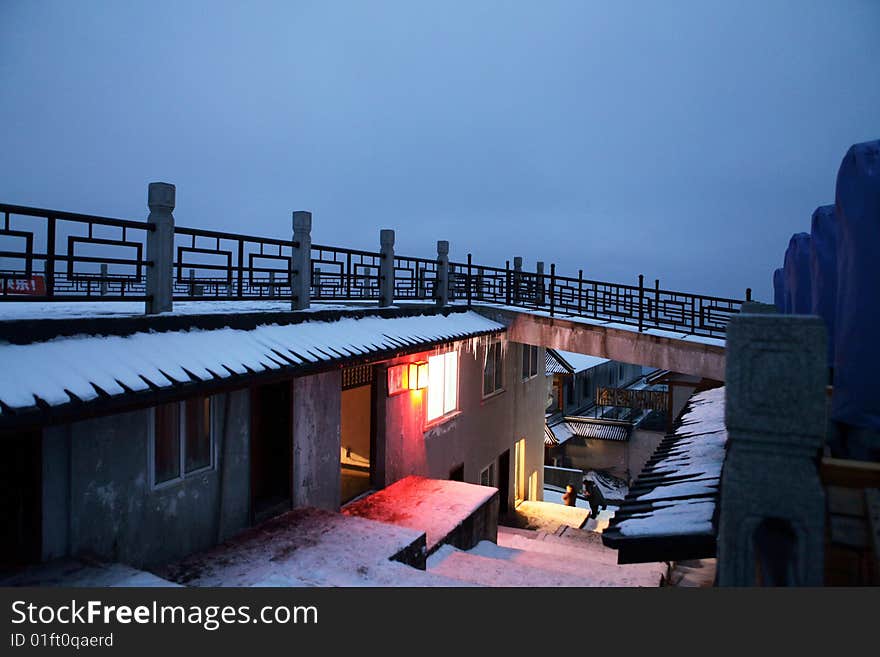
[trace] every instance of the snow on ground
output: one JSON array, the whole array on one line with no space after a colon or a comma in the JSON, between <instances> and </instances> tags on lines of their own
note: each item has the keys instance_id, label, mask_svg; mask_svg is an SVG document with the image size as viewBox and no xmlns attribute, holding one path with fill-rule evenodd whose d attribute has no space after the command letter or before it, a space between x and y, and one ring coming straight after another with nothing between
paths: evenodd
<instances>
[{"instance_id":1,"label":"snow on ground","mask_svg":"<svg viewBox=\"0 0 880 657\"><path fill-rule=\"evenodd\" d=\"M417 540L422 533L409 529L316 509L305 508L292 511L246 531L221 545L157 570L164 577L189 586L459 586L460 583L388 559Z\"/></svg>"},{"instance_id":2,"label":"snow on ground","mask_svg":"<svg viewBox=\"0 0 880 657\"><path fill-rule=\"evenodd\" d=\"M543 497L545 502L547 502L564 505L563 496L563 491L553 488L545 487ZM584 499L578 497L576 501L576 508L590 509L589 503Z\"/></svg>"},{"instance_id":3,"label":"snow on ground","mask_svg":"<svg viewBox=\"0 0 880 657\"><path fill-rule=\"evenodd\" d=\"M666 564L647 564L617 565L617 551L603 547L597 534L569 528L561 536L539 532L499 527L498 545L484 540L470 550L464 552L445 544L428 559L428 571L448 578L492 586L558 586L562 587L631 586L658 586Z\"/></svg>"},{"instance_id":4,"label":"snow on ground","mask_svg":"<svg viewBox=\"0 0 880 657\"><path fill-rule=\"evenodd\" d=\"M458 526L497 493L498 489L454 481L430 479L414 476L410 476L396 482L390 486L344 507L341 512L350 516L357 516L413 529L426 533L427 549L429 553Z\"/></svg>"},{"instance_id":5,"label":"snow on ground","mask_svg":"<svg viewBox=\"0 0 880 657\"><path fill-rule=\"evenodd\" d=\"M64 558L29 567L12 575L0 579L0 586L47 586L70 587L176 587L180 585L150 573L119 563L106 563L68 558Z\"/></svg>"},{"instance_id":6,"label":"snow on ground","mask_svg":"<svg viewBox=\"0 0 880 657\"><path fill-rule=\"evenodd\" d=\"M603 496L607 502L618 501L623 501L629 491L627 484L622 480L605 473L591 470L585 474L584 478L593 481L598 487Z\"/></svg>"},{"instance_id":7,"label":"snow on ground","mask_svg":"<svg viewBox=\"0 0 880 657\"><path fill-rule=\"evenodd\" d=\"M573 527L582 527L586 522L590 513L589 508L571 507L551 502L527 500L520 503L516 508L515 512L526 524L529 528L553 531L562 525Z\"/></svg>"},{"instance_id":8,"label":"snow on ground","mask_svg":"<svg viewBox=\"0 0 880 657\"><path fill-rule=\"evenodd\" d=\"M233 374L277 370L283 367L369 354L384 349L393 349L441 340L451 340L504 329L502 325L473 312L433 315L392 318L371 317L345 318L330 322L309 321L290 325L262 325L250 330L231 329L143 332L125 336L75 336L22 345L0 343L0 360L4 365L4 376L0 377L0 401L13 408L33 408L37 397L52 406L71 402L70 392L83 402L98 398L96 386L111 396L124 394L126 390L141 391L151 389L147 381L160 388L191 380L190 374L202 380L229 377Z\"/></svg>"}]
</instances>

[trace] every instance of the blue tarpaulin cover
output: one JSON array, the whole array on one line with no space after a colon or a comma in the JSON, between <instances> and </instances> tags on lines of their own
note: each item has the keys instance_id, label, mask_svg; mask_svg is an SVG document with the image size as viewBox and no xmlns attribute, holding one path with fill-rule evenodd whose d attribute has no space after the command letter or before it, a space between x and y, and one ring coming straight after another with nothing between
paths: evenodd
<instances>
[{"instance_id":1,"label":"blue tarpaulin cover","mask_svg":"<svg viewBox=\"0 0 880 657\"><path fill-rule=\"evenodd\" d=\"M785 298L784 273L782 268L778 268L774 270L773 277L774 303L779 313L785 313Z\"/></svg>"},{"instance_id":2,"label":"blue tarpaulin cover","mask_svg":"<svg viewBox=\"0 0 880 657\"><path fill-rule=\"evenodd\" d=\"M880 247L880 140L853 145L844 157L838 173L836 189L838 292L835 326L835 356L834 393L832 399L832 415L835 420L871 430L880 430L880 332L880 259L877 252Z\"/></svg>"},{"instance_id":3,"label":"blue tarpaulin cover","mask_svg":"<svg viewBox=\"0 0 880 657\"><path fill-rule=\"evenodd\" d=\"M828 361L829 367L833 362L834 331L836 308L837 282L837 223L834 205L819 206L812 215L810 250L811 282L811 313L821 317L825 321L828 337Z\"/></svg>"},{"instance_id":4,"label":"blue tarpaulin cover","mask_svg":"<svg viewBox=\"0 0 880 657\"><path fill-rule=\"evenodd\" d=\"M810 235L803 232L794 234L791 238L785 255L784 266L784 281L787 301L786 312L793 314L811 314L811 294L809 253L810 249Z\"/></svg>"}]
</instances>

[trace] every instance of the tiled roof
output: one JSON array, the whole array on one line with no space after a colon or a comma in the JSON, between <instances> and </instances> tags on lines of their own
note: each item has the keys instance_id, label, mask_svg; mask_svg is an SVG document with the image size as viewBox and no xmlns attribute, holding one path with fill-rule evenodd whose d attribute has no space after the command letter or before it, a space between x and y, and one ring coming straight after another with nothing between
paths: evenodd
<instances>
[{"instance_id":1,"label":"tiled roof","mask_svg":"<svg viewBox=\"0 0 880 657\"><path fill-rule=\"evenodd\" d=\"M725 388L721 387L696 394L690 400L679 422L676 432L663 440L641 473L603 535L603 543L619 550L619 563L714 557L717 528L715 512L719 494L721 472L726 452L727 434L724 418Z\"/></svg>"},{"instance_id":2,"label":"tiled roof","mask_svg":"<svg viewBox=\"0 0 880 657\"><path fill-rule=\"evenodd\" d=\"M388 318L375 317L343 318L336 321L306 321L289 325L268 324L245 330L229 328L135 333L131 335L81 335L25 344L0 343L0 361L3 365L0 382L0 420L21 410L92 401L187 384L288 369L295 375L296 370L322 363L330 364L395 350L405 350L504 330L504 326L473 312Z\"/></svg>"},{"instance_id":3,"label":"tiled roof","mask_svg":"<svg viewBox=\"0 0 880 657\"><path fill-rule=\"evenodd\" d=\"M593 418L568 416L562 421L551 426L546 426L545 435L545 444L555 445L564 443L574 436L590 439L617 441L628 441L633 426L627 422L618 422Z\"/></svg>"},{"instance_id":4,"label":"tiled roof","mask_svg":"<svg viewBox=\"0 0 880 657\"><path fill-rule=\"evenodd\" d=\"M609 359L590 355L551 349L546 349L546 374L574 374L582 372L610 361Z\"/></svg>"}]
</instances>

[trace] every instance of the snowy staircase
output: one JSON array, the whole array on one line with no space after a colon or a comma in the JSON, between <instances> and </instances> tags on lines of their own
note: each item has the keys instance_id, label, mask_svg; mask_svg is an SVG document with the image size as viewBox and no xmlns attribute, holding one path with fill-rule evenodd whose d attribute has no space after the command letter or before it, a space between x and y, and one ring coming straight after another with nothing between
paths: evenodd
<instances>
[{"instance_id":1,"label":"snowy staircase","mask_svg":"<svg viewBox=\"0 0 880 657\"><path fill-rule=\"evenodd\" d=\"M446 545L428 559L428 572L464 582L493 586L572 586L577 587L600 586L658 586L666 564L649 564L617 565L617 552L602 546L600 534L563 526L557 533L498 527L498 545L485 541L466 552Z\"/></svg>"}]
</instances>

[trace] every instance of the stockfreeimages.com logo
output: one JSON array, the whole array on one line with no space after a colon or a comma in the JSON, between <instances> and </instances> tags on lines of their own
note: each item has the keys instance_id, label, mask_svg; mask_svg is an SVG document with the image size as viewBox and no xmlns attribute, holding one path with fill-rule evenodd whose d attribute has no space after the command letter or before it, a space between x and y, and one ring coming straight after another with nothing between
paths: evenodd
<instances>
[{"instance_id":1,"label":"stockfreeimages.com logo","mask_svg":"<svg viewBox=\"0 0 880 657\"><path fill-rule=\"evenodd\" d=\"M38 605L19 600L12 603L12 624L50 624L74 625L113 624L170 624L197 625L208 631L214 631L224 625L253 623L274 624L318 624L318 611L316 606L264 606L256 610L247 605L242 606L200 605L161 605L155 601L148 605L108 605L99 600L92 600L82 603L72 600L69 604L51 605Z\"/></svg>"}]
</instances>

